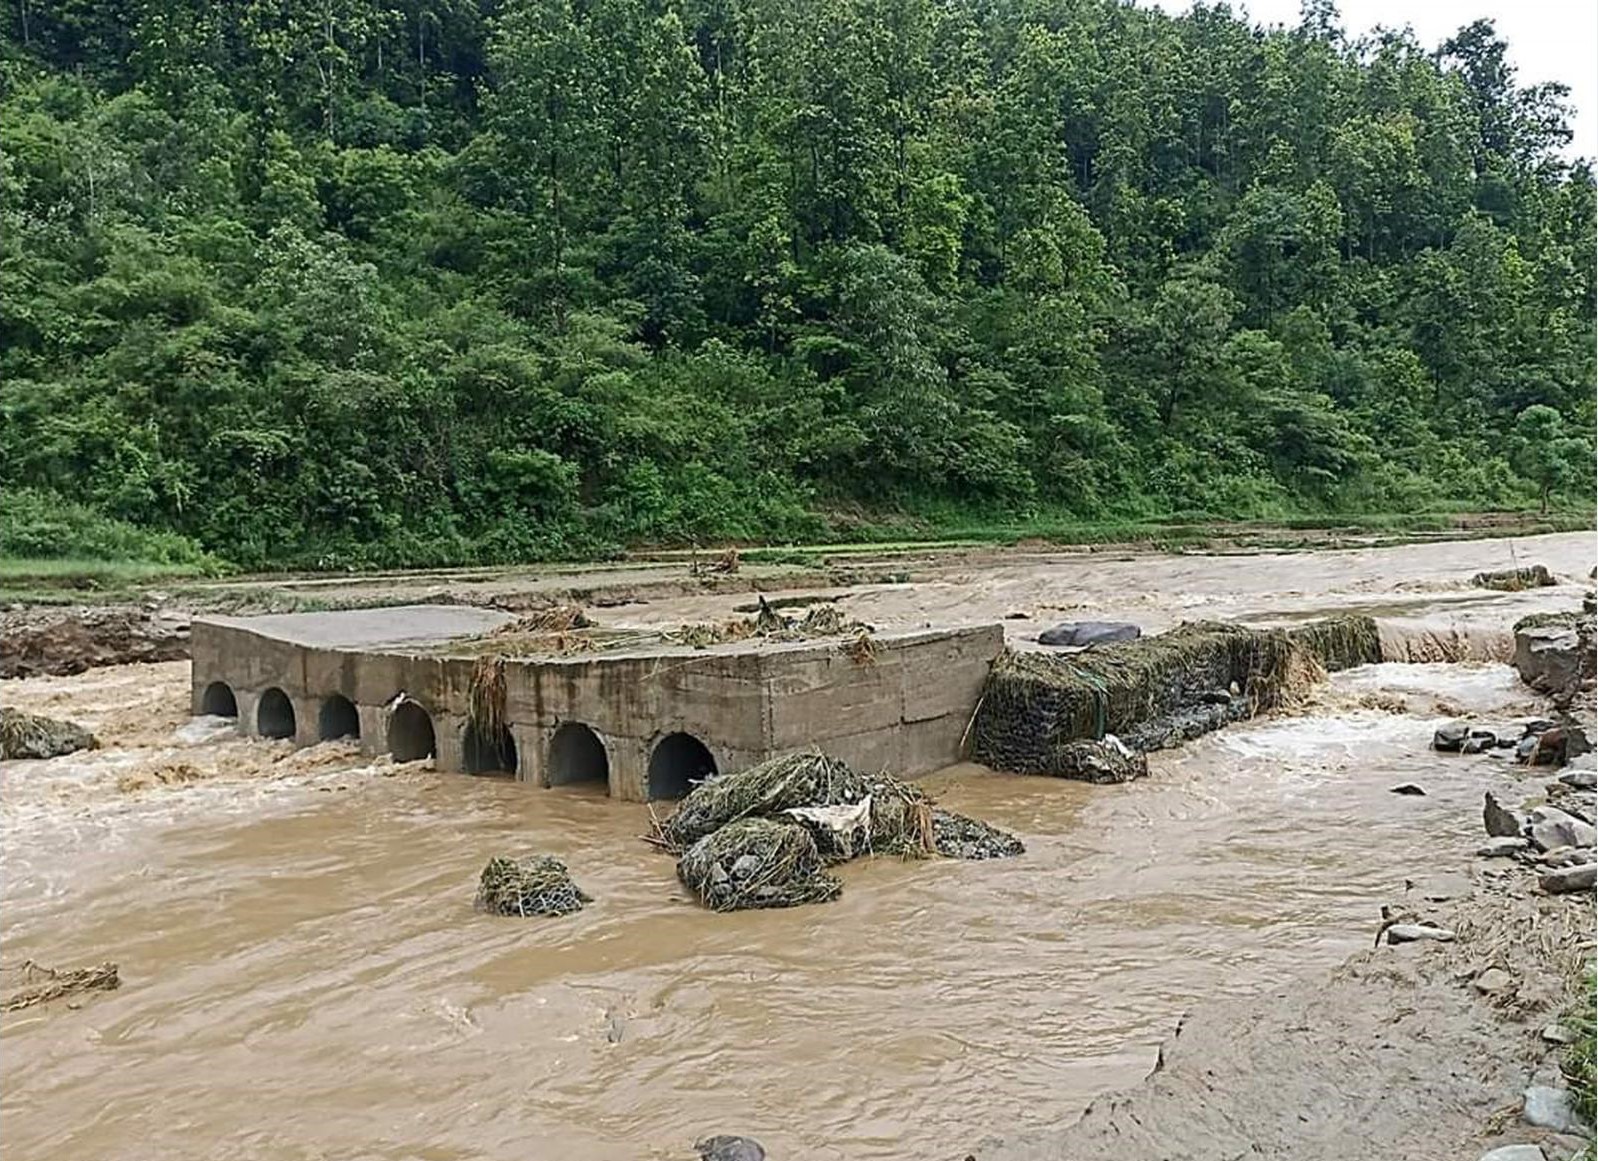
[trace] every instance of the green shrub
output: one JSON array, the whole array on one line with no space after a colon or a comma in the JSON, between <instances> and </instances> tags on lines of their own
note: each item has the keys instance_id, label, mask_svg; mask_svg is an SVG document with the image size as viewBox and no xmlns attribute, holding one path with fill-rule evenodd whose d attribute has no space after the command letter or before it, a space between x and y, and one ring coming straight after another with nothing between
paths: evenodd
<instances>
[{"instance_id":1,"label":"green shrub","mask_svg":"<svg viewBox=\"0 0 1598 1161\"><path fill-rule=\"evenodd\" d=\"M9 489L0 503L0 556L39 559L65 559L115 561L136 561L213 570L221 563L188 538L175 533L145 529L106 516L82 504L67 501L50 492L28 488Z\"/></svg>"}]
</instances>

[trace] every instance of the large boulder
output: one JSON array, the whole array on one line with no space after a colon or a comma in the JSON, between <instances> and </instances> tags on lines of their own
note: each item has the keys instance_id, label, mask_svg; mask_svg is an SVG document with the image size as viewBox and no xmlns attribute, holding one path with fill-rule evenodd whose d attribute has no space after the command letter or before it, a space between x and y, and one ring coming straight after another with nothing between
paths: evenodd
<instances>
[{"instance_id":1,"label":"large boulder","mask_svg":"<svg viewBox=\"0 0 1598 1161\"><path fill-rule=\"evenodd\" d=\"M1594 676L1595 664L1592 645L1593 628L1591 616L1559 615L1536 615L1519 621L1515 628L1514 664L1523 681L1539 691L1557 696L1578 689L1584 680Z\"/></svg>"},{"instance_id":2,"label":"large boulder","mask_svg":"<svg viewBox=\"0 0 1598 1161\"><path fill-rule=\"evenodd\" d=\"M1527 834L1533 845L1542 851L1551 851L1561 847L1592 847L1598 839L1598 833L1593 826L1560 809L1541 805L1532 811L1527 822Z\"/></svg>"},{"instance_id":3,"label":"large boulder","mask_svg":"<svg viewBox=\"0 0 1598 1161\"><path fill-rule=\"evenodd\" d=\"M1541 888L1549 894L1575 893L1593 891L1598 881L1598 864L1590 863L1551 870L1541 875L1539 881Z\"/></svg>"},{"instance_id":4,"label":"large boulder","mask_svg":"<svg viewBox=\"0 0 1598 1161\"><path fill-rule=\"evenodd\" d=\"M92 733L75 723L31 714L16 709L0 707L0 759L47 759L97 747L99 743Z\"/></svg>"},{"instance_id":5,"label":"large boulder","mask_svg":"<svg viewBox=\"0 0 1598 1161\"><path fill-rule=\"evenodd\" d=\"M1067 622L1052 627L1039 634L1038 642L1043 645L1059 647L1082 647L1107 644L1138 639L1141 635L1141 628L1135 624L1119 622Z\"/></svg>"}]
</instances>

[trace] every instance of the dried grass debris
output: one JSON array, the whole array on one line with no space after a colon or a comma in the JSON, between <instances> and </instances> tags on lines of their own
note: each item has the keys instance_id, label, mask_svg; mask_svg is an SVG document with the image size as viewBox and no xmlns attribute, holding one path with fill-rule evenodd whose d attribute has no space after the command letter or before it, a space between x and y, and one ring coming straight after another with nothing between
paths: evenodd
<instances>
[{"instance_id":1,"label":"dried grass debris","mask_svg":"<svg viewBox=\"0 0 1598 1161\"><path fill-rule=\"evenodd\" d=\"M3 988L0 1011L6 1012L17 1011L89 991L100 990L114 990L120 986L118 965L109 962L85 968L61 969L49 968L30 959L17 964L0 966L0 984Z\"/></svg>"}]
</instances>

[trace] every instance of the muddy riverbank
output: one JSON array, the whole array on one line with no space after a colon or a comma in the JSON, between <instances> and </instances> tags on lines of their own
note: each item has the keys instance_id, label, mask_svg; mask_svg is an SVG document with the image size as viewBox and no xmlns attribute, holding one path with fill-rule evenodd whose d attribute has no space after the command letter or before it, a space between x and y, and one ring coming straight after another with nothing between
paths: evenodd
<instances>
[{"instance_id":1,"label":"muddy riverbank","mask_svg":"<svg viewBox=\"0 0 1598 1161\"><path fill-rule=\"evenodd\" d=\"M1211 1057L1228 1093L1277 1082L1320 1120L1318 1142L1400 1083L1432 1094L1395 1107L1437 1123L1403 1153L1400 1118L1372 1121L1395 1156L1466 1156L1534 1062L1472 1004L1407 971L1471 949L1370 948L1383 904L1406 897L1406 881L1449 872L1473 880L1483 790L1525 797L1541 784L1497 756L1432 753L1433 729L1462 714L1493 723L1541 715L1547 704L1502 663L1380 665L1340 673L1304 712L1241 724L1152 758L1150 778L1122 786L1094 786L956 767L924 781L949 806L1020 834L1028 854L998 863L872 861L845 866L842 900L790 911L713 915L689 902L667 859L640 842L648 811L569 788L551 790L365 760L337 743L303 750L230 736L222 722L187 717L187 666L177 661L6 683L6 704L81 721L102 737L102 750L39 763L0 763L0 900L6 956L59 965L118 962L122 988L0 1017L0 1112L15 1156L479 1157L689 1158L693 1140L713 1131L750 1133L779 1160L1104 1155L1106 1137L1058 1137L1081 1108L1142 1083L1180 1019L1190 1046L1255 1020L1232 1054L1167 1051L1163 1075L1189 1100L1206 1095L1193 1070ZM1140 608L1151 619L1435 599L1430 583L1473 571L1478 546L1425 546L1440 557L1304 558L1234 570L1228 560L1172 558L1134 574L1135 561L1047 566L1026 581L1034 615L1055 603ZM523 850L558 855L596 901L568 919L523 923L473 913L474 880L488 855ZM957 613L962 586L975 619L1016 602L1018 576L981 574L859 592L885 622ZM1166 1155L1222 1156L1238 1139L1139 1092L1131 1112L1176 1134ZM1568 602L1576 586L1450 602L1442 624L1501 625L1527 604ZM1401 1040L1385 1072L1314 1074L1322 1051L1351 1052L1379 1029ZM1579 543L1516 547L1569 577L1585 574ZM1340 1016L1348 1020L1307 1039L1296 1024ZM1262 1010L1279 993L1316 1011ZM1239 1116L1245 1136L1271 1126Z\"/></svg>"}]
</instances>

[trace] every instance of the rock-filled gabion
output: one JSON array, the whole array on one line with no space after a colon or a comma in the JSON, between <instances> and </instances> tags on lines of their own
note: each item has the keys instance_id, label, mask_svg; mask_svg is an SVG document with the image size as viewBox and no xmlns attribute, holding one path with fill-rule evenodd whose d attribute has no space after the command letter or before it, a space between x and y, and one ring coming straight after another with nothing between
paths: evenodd
<instances>
[{"instance_id":1,"label":"rock-filled gabion","mask_svg":"<svg viewBox=\"0 0 1598 1161\"><path fill-rule=\"evenodd\" d=\"M812 833L800 822L783 822L768 818L743 818L729 823L695 841L683 855L678 864L678 876L706 907L719 912L759 908L777 908L833 900L841 894L843 884L823 871L823 861Z\"/></svg>"},{"instance_id":2,"label":"rock-filled gabion","mask_svg":"<svg viewBox=\"0 0 1598 1161\"><path fill-rule=\"evenodd\" d=\"M1165 634L1099 647L1071 656L1009 650L994 663L973 726L973 758L991 767L1012 772L1105 780L1103 751L1085 751L1074 744L1114 735L1129 749L1145 752L1176 744L1298 697L1329 668L1338 669L1381 659L1377 628L1372 618L1339 617L1283 631L1209 622L1187 623Z\"/></svg>"},{"instance_id":3,"label":"rock-filled gabion","mask_svg":"<svg viewBox=\"0 0 1598 1161\"><path fill-rule=\"evenodd\" d=\"M536 856L513 858L498 856L490 859L482 872L475 902L476 908L493 914L509 916L561 916L579 911L592 899L574 883L564 863L550 856Z\"/></svg>"},{"instance_id":4,"label":"rock-filled gabion","mask_svg":"<svg viewBox=\"0 0 1598 1161\"><path fill-rule=\"evenodd\" d=\"M824 754L812 751L773 759L742 771L718 775L696 786L662 825L662 836L670 848L681 850L731 822L744 818L781 816L789 810L857 805L870 799L869 811L862 828L869 831L869 850L879 853L903 853L906 846L929 844L920 838L927 825L920 816L930 799L917 787L884 774L865 775ZM834 832L836 837L822 836L823 853L846 857L867 852L842 832Z\"/></svg>"},{"instance_id":5,"label":"rock-filled gabion","mask_svg":"<svg viewBox=\"0 0 1598 1161\"><path fill-rule=\"evenodd\" d=\"M91 732L72 722L53 719L10 708L0 708L0 759L47 759L97 747L99 743Z\"/></svg>"},{"instance_id":6,"label":"rock-filled gabion","mask_svg":"<svg viewBox=\"0 0 1598 1161\"><path fill-rule=\"evenodd\" d=\"M835 899L843 888L824 868L859 856L889 854L918 859L938 855L969 860L1019 855L1025 850L1019 839L984 823L935 808L932 798L918 787L885 774L865 775L826 755L814 752L774 759L743 771L719 775L697 786L659 828L662 844L680 852L679 877L705 905L719 911L786 906Z\"/></svg>"},{"instance_id":7,"label":"rock-filled gabion","mask_svg":"<svg viewBox=\"0 0 1598 1161\"><path fill-rule=\"evenodd\" d=\"M1016 856L1024 853L1025 847L1019 838L979 820L940 809L933 811L932 820L935 848L944 857L966 860L983 860Z\"/></svg>"},{"instance_id":8,"label":"rock-filled gabion","mask_svg":"<svg viewBox=\"0 0 1598 1161\"><path fill-rule=\"evenodd\" d=\"M1506 570L1486 571L1475 574L1470 582L1474 586L1499 591L1515 592L1538 587L1551 587L1558 583L1544 564L1536 564L1530 566Z\"/></svg>"}]
</instances>

